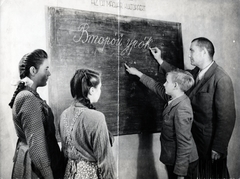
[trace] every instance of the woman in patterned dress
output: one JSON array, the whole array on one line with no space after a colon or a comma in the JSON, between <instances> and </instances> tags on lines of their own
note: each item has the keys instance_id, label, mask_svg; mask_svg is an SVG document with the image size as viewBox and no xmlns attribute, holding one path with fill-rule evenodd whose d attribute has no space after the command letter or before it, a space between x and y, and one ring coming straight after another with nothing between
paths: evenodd
<instances>
[{"instance_id":1,"label":"woman in patterned dress","mask_svg":"<svg viewBox=\"0 0 240 179\"><path fill-rule=\"evenodd\" d=\"M14 160L14 164L12 174L12 179L29 179L42 178L47 179L60 178L61 171L60 164L61 154L55 135L54 117L50 108L44 100L42 100L37 92L37 88L45 86L50 75L48 56L44 50L38 49L23 56L19 64L20 79L21 79L9 105L12 109L12 114L18 140Z\"/></svg>"},{"instance_id":2,"label":"woman in patterned dress","mask_svg":"<svg viewBox=\"0 0 240 179\"><path fill-rule=\"evenodd\" d=\"M108 129L106 123L104 114L94 109L92 104L97 102L101 93L101 81L99 73L86 69L78 69L71 80L70 84L72 97L74 98L74 102L61 114L60 123L60 132L62 143L63 151L68 160L64 178L67 179L116 179L116 170Z\"/></svg>"}]
</instances>

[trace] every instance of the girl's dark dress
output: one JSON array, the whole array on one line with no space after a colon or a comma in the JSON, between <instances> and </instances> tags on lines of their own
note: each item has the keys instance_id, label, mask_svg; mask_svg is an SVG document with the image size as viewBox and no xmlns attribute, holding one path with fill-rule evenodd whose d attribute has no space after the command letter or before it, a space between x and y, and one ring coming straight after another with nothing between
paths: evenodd
<instances>
[{"instance_id":1,"label":"girl's dark dress","mask_svg":"<svg viewBox=\"0 0 240 179\"><path fill-rule=\"evenodd\" d=\"M50 107L46 103L45 101L41 99L37 92L35 92L31 87L25 87L16 97L12 110L13 120L18 138L14 159L14 163L12 175L12 178L16 179L17 178L31 179L38 178L61 178L62 172L61 174L62 169L60 168L62 164L60 160L62 159L61 154L55 135L54 117Z\"/></svg>"}]
</instances>

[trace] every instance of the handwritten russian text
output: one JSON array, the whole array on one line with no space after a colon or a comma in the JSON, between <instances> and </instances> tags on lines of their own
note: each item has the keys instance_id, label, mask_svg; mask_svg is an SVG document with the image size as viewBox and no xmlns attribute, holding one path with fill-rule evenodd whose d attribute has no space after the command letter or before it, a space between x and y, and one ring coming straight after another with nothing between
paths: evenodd
<instances>
[{"instance_id":1,"label":"handwritten russian text","mask_svg":"<svg viewBox=\"0 0 240 179\"><path fill-rule=\"evenodd\" d=\"M131 39L127 39L127 42L125 46L123 43L123 39L124 35L122 34L115 33L113 37L105 36L107 37L101 36L103 35L90 34L89 29L90 28L88 24L89 23L83 23L78 27L77 31L77 35L75 35L73 36L73 40L75 43L79 43L86 44L86 43L91 44L101 45L102 51L104 50L107 45L110 46L122 47L124 49L119 53L122 55L130 55L131 52L133 48L143 49L147 49L151 46L149 44L153 41L152 37L144 37L144 39L142 40Z\"/></svg>"}]
</instances>

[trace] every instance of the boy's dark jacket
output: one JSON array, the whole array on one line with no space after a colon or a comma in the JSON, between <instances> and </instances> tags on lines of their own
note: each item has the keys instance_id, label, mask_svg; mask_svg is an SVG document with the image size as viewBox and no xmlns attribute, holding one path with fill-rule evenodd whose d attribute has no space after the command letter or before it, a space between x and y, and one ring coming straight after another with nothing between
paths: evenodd
<instances>
[{"instance_id":1,"label":"boy's dark jacket","mask_svg":"<svg viewBox=\"0 0 240 179\"><path fill-rule=\"evenodd\" d=\"M189 98L185 95L184 95L174 100L164 109L163 114L163 121L161 135L160 139L161 141L161 150L160 161L167 165L174 166L174 173L181 176L186 176L187 174L189 163L196 161L198 159L197 148L192 136L191 130L193 119L193 113ZM169 96L165 94L165 90L162 84L157 82L151 78L145 75L141 76L140 81L146 86L154 92L160 97L167 103L169 99Z\"/></svg>"}]
</instances>

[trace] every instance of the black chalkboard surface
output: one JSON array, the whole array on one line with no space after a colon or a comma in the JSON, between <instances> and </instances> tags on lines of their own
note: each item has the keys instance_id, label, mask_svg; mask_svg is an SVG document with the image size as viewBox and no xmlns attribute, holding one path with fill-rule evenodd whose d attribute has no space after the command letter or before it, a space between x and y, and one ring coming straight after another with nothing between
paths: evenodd
<instances>
[{"instance_id":1,"label":"black chalkboard surface","mask_svg":"<svg viewBox=\"0 0 240 179\"><path fill-rule=\"evenodd\" d=\"M181 29L181 24L179 23L115 15L54 7L48 7L48 26L51 67L51 71L52 75L49 82L49 102L55 116L56 123L58 123L59 117L64 109L68 107L72 102L72 98L70 94L70 80L76 70L80 68L89 68L100 72L102 77L102 93L99 102L95 105L97 109L105 114L107 124L110 131L115 135L133 134L145 132L159 132L161 127L163 103L156 95L139 82L137 77L129 75L125 70L124 63L134 67L158 81L165 82L165 77L158 72L158 64L151 55L148 48L158 46L162 51L163 58L174 65L183 68L183 55Z\"/></svg>"}]
</instances>

